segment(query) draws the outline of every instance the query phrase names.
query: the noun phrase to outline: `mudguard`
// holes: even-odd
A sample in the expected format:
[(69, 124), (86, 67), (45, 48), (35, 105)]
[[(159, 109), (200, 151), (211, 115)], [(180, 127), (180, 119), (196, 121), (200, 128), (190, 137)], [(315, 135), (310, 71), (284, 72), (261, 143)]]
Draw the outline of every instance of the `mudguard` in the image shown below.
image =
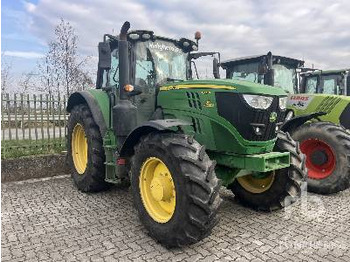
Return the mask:
[(281, 127), (281, 131), (290, 133), (303, 124), (312, 119), (316, 119), (321, 116), (328, 114), (324, 112), (318, 112), (316, 113), (315, 113), (304, 115), (297, 116), (285, 122)]
[(69, 97), (66, 110), (70, 112), (74, 106), (80, 104), (85, 103), (88, 105), (91, 112), (94, 120), (99, 127), (102, 137), (104, 136), (107, 130), (109, 123), (109, 118), (108, 114), (109, 110), (109, 99), (106, 93), (99, 90), (90, 90), (88, 91), (80, 91), (74, 93)]
[(152, 120), (144, 123), (140, 126), (136, 127), (128, 136), (125, 141), (119, 153), (119, 157), (129, 157), (133, 155), (134, 151), (134, 147), (139, 141), (141, 137), (155, 131), (161, 132), (164, 131), (170, 131), (175, 132), (183, 126), (188, 126), (192, 124), (188, 122), (180, 119), (165, 119), (163, 120)]

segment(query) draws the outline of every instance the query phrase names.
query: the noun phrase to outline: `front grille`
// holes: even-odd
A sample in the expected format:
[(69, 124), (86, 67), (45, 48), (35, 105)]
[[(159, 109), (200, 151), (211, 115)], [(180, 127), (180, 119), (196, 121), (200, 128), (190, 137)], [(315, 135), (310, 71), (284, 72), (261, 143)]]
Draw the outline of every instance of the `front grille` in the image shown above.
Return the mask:
[[(231, 123), (238, 131), (244, 139), (252, 141), (265, 141), (273, 139), (276, 137), (276, 126), (280, 126), (284, 122), (285, 112), (279, 109), (278, 101), (278, 97), (275, 96), (271, 105), (268, 109), (264, 110), (255, 109), (249, 106), (244, 99), (241, 94), (225, 92), (216, 92), (216, 99), (219, 115)], [(272, 112), (277, 112), (277, 118), (275, 122), (270, 122), (270, 117)], [(259, 127), (260, 131), (258, 135), (255, 131), (253, 127)]]

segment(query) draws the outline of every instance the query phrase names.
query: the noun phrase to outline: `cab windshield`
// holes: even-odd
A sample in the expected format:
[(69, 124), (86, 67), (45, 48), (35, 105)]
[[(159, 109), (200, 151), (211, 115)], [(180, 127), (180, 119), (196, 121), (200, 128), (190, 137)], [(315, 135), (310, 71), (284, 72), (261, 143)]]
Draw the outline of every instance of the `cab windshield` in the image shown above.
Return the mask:
[(232, 70), (231, 77), (232, 79), (239, 80), (243, 80), (257, 83), (261, 83), (261, 79), (259, 79), (258, 70), (259, 64), (257, 63), (246, 63), (248, 64), (243, 64), (234, 66)]
[(296, 71), (294, 68), (290, 68), (285, 65), (279, 64), (273, 64), (272, 68), (274, 69), (274, 86), (283, 88), (286, 92), (293, 94), (297, 88), (297, 84)]
[[(297, 88), (296, 76), (296, 72), (295, 68), (290, 68), (284, 65), (278, 64), (273, 64), (274, 74), (274, 86), (283, 88), (286, 92), (290, 93), (294, 93)], [(264, 75), (259, 75), (259, 63), (255, 63), (250, 63), (238, 65), (234, 66), (232, 70), (231, 77), (233, 79), (240, 80), (244, 80), (257, 83), (264, 84)]]
[(135, 49), (136, 55), (136, 70), (135, 85), (141, 85), (154, 86), (163, 84), (170, 79), (179, 80), (186, 80), (188, 67), (188, 53), (184, 53), (182, 49), (178, 48), (172, 41), (157, 40), (155, 41), (138, 42)]

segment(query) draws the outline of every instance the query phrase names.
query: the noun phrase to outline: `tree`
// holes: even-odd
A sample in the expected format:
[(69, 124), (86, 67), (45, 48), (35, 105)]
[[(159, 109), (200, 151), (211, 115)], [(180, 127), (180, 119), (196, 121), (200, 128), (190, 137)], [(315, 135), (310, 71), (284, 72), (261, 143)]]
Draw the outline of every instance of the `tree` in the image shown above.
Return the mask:
[[(46, 91), (50, 94), (55, 94), (64, 93), (68, 96), (74, 91), (83, 89), (87, 82), (92, 81), (87, 72), (84, 72), (84, 67), (90, 57), (79, 57), (77, 50), (77, 42), (78, 38), (72, 26), (62, 18), (60, 22), (55, 29), (55, 39), (48, 44), (48, 52), (39, 64), (40, 79), (44, 90), (41, 91)], [(89, 81), (85, 79), (89, 77)]]
[(33, 77), (36, 75), (32, 72), (28, 72), (30, 73), (23, 73), (19, 81), (20, 93), (29, 93), (27, 92), (35, 89), (35, 85), (33, 79)]
[(2, 53), (1, 56), (1, 92), (3, 93), (8, 92), (8, 85), (11, 80), (11, 74), (12, 66), (11, 64), (6, 62), (4, 58), (4, 53)]

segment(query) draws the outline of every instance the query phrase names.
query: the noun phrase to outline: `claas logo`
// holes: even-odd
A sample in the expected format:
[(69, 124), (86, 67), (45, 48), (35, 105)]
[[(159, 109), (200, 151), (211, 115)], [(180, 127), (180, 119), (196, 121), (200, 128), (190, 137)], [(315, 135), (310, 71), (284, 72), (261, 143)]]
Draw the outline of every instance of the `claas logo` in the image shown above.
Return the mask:
[(291, 99), (292, 100), (307, 101), (309, 100), (309, 97), (307, 96), (292, 96)]

